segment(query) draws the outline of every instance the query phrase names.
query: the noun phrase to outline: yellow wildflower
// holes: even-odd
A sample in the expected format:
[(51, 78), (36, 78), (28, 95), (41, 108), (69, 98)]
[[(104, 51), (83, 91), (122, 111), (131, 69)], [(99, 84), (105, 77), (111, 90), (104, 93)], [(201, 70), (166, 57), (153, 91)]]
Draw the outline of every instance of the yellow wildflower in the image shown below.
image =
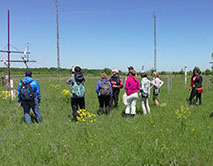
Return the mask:
[(192, 132), (196, 131), (194, 130), (196, 129), (192, 128)]

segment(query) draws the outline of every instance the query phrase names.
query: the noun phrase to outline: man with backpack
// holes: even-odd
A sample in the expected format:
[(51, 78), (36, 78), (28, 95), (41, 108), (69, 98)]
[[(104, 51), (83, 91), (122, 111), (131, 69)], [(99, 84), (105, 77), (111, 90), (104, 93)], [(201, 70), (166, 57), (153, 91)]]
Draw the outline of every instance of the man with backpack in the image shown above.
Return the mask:
[(114, 69), (113, 71), (112, 69), (112, 75), (109, 79), (110, 82), (112, 86), (112, 98), (110, 100), (110, 108), (112, 108), (113, 106), (113, 100), (114, 102), (114, 106), (116, 108), (118, 107), (118, 103), (119, 95), (120, 90), (123, 86), (122, 82), (118, 73), (119, 72), (118, 69)]
[(99, 115), (103, 114), (104, 108), (105, 105), (105, 113), (108, 115), (110, 111), (110, 109), (109, 105), (110, 99), (112, 95), (112, 90), (111, 83), (106, 79), (108, 78), (107, 74), (103, 73), (101, 74), (101, 78), (102, 79), (98, 80), (96, 87), (96, 91), (98, 96), (99, 102)]
[(67, 82), (67, 84), (71, 85), (71, 105), (73, 112), (73, 116), (75, 120), (76, 121), (77, 121), (77, 117), (78, 115), (77, 110), (78, 112), (78, 107), (80, 107), (80, 109), (85, 109), (85, 86), (84, 88), (85, 79), (82, 72), (81, 73), (81, 68), (78, 66), (77, 65), (74, 69), (74, 76), (71, 77)]
[(31, 107), (36, 117), (37, 122), (38, 121), (42, 121), (42, 116), (40, 112), (39, 108), (41, 101), (40, 88), (38, 82), (33, 79), (32, 76), (32, 72), (29, 70), (28, 69), (25, 73), (25, 78), (19, 83), (17, 92), (18, 94), (18, 99), (19, 105), (23, 107), (24, 113), (24, 117), (25, 121), (27, 124), (31, 124), (32, 122), (30, 112)]

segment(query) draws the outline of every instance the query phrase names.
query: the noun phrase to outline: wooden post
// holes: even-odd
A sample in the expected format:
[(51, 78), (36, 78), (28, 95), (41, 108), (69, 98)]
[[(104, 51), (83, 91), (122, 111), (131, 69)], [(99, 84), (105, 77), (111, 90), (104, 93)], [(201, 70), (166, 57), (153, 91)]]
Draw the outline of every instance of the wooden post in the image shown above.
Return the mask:
[(209, 84), (210, 80), (208, 76), (206, 79), (206, 90), (208, 93), (209, 89)]
[(185, 66), (184, 70), (185, 68), (185, 86), (187, 83), (187, 66)]
[(168, 77), (168, 91), (170, 92), (172, 88), (172, 77)]

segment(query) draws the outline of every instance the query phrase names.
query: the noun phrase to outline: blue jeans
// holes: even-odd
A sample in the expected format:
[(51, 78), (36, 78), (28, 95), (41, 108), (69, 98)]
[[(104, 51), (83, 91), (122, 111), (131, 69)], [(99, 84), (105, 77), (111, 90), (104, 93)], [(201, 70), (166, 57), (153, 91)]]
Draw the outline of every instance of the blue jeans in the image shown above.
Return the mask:
[(35, 97), (34, 101), (28, 102), (22, 102), (22, 104), (24, 112), (24, 117), (25, 121), (27, 124), (31, 124), (32, 122), (30, 112), (31, 107), (38, 121), (42, 121), (42, 116), (39, 109), (38, 101)]

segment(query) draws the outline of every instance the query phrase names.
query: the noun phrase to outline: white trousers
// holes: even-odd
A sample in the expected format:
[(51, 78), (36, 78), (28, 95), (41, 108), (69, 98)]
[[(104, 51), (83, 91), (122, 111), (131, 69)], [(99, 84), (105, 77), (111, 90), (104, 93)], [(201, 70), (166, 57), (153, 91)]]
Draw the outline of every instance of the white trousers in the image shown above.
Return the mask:
[(125, 110), (125, 114), (130, 114), (130, 106), (131, 108), (131, 114), (134, 115), (136, 114), (136, 104), (138, 97), (138, 93), (136, 92), (128, 96), (127, 97), (127, 105)]
[(148, 100), (148, 96), (147, 98), (142, 98), (141, 101), (142, 108), (144, 115), (146, 115), (148, 111), (148, 113), (150, 113), (150, 109)]

